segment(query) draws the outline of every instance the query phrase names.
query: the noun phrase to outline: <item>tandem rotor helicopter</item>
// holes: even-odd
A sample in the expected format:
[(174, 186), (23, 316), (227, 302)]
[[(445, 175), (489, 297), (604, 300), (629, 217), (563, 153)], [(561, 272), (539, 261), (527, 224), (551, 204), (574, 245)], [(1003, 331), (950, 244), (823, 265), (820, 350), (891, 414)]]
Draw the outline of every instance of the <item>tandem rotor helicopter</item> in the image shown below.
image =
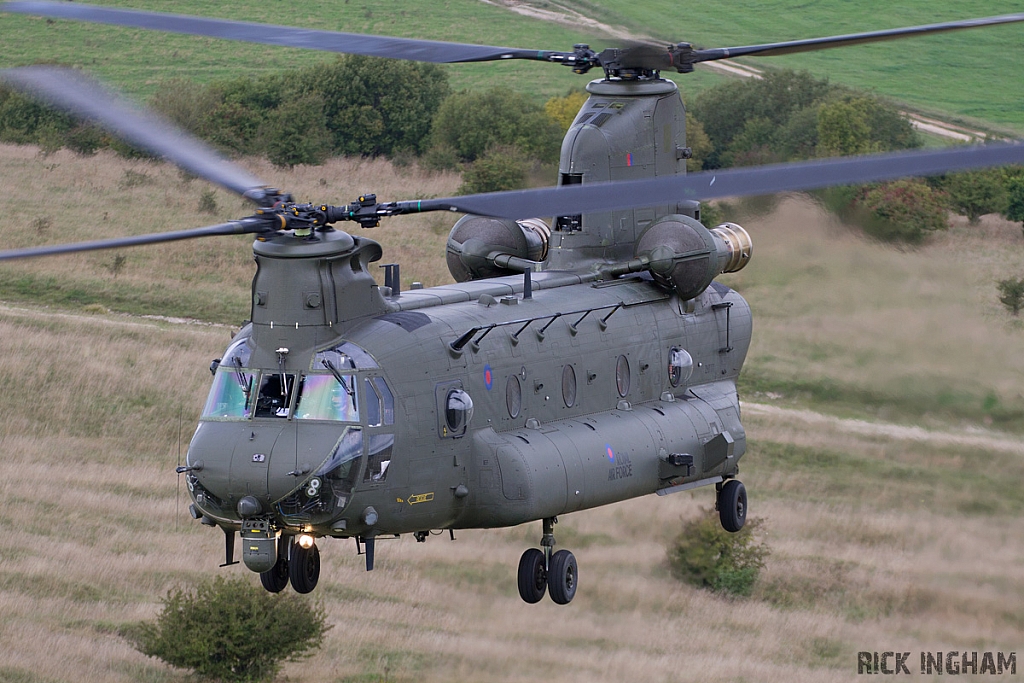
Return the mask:
[[(372, 193), (342, 205), (303, 203), (241, 170), (170, 124), (123, 101), (74, 71), (40, 66), (3, 70), (0, 79), (71, 113), (98, 122), (124, 139), (253, 201), (254, 215), (214, 226), (111, 240), (0, 252), (2, 260), (232, 234), (255, 234), (251, 316), (221, 357), (212, 362), (213, 382), (184, 464), (192, 517), (225, 532), (225, 564), (234, 564), (236, 535), (241, 537), (241, 558), (268, 591), (311, 592), (320, 578), (319, 540), (352, 537), (371, 571), (377, 537), (411, 534), (421, 542), (434, 530), (503, 527), (541, 520), (540, 544), (522, 553), (517, 584), (523, 601), (536, 604), (547, 593), (559, 605), (573, 600), (579, 580), (577, 561), (568, 549), (556, 549), (554, 529), (558, 516), (635, 497), (713, 486), (722, 526), (733, 533), (744, 526), (748, 498), (737, 474), (746, 443), (735, 383), (751, 340), (752, 312), (743, 298), (715, 278), (742, 269), (752, 256), (751, 238), (739, 225), (703, 226), (699, 200), (799, 190), (1024, 162), (1024, 145), (990, 145), (686, 174), (685, 112), (675, 84), (660, 77), (661, 70), (692, 71), (696, 63), (742, 56), (774, 56), (1024, 20), (1023, 14), (736, 48), (698, 49), (687, 43), (594, 50), (582, 44), (565, 53), (318, 31), (58, 2), (8, 2), (3, 11), (329, 51), (441, 63), (523, 59), (566, 65), (578, 74), (603, 69), (562, 143), (558, 187), (418, 201), (379, 202)], [(427, 211), (462, 212), (447, 241), (446, 260), (455, 284), (403, 292), (397, 267), (389, 268), (384, 286), (376, 285), (369, 266), (383, 256), (379, 243), (331, 227), (342, 220), (373, 228), (385, 217)]]

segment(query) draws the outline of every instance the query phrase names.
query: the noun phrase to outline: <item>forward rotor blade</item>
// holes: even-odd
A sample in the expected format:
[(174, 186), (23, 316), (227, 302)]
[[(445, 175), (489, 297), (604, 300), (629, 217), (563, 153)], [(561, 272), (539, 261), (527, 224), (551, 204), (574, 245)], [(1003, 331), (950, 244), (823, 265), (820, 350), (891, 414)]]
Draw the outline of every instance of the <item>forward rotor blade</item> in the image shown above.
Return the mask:
[(168, 242), (209, 236), (243, 234), (267, 232), (271, 229), (272, 221), (262, 217), (250, 217), (235, 221), (193, 229), (95, 241), (0, 251), (0, 261), (55, 255)]
[(398, 38), (308, 29), (135, 10), (126, 10), (75, 3), (17, 1), (0, 4), (1, 11), (59, 18), (272, 45), (371, 56), (395, 58), (422, 62), (447, 63), (521, 59), (540, 61), (558, 61), (573, 54), (545, 51)]
[(516, 219), (532, 217), (580, 214), (658, 205), (690, 199), (704, 200), (816, 189), (831, 186), (866, 183), (910, 176), (938, 175), (949, 172), (1024, 162), (1024, 143), (962, 147), (948, 150), (895, 153), (703, 172), (632, 181), (588, 184), (465, 196), (453, 198), (399, 203), (404, 213), (443, 210)]
[(958, 30), (1024, 21), (1024, 13), (1019, 13), (991, 17), (860, 33), (748, 46), (694, 50), (687, 60), (693, 63), (745, 56), (774, 56), (891, 40), (911, 36), (926, 35)]
[(264, 196), (265, 183), (249, 173), (221, 157), (217, 152), (168, 121), (151, 112), (145, 111), (102, 87), (99, 83), (71, 69), (42, 66), (32, 66), (0, 70), (0, 80), (49, 104), (74, 115), (97, 123), (122, 139), (147, 151), (165, 158), (187, 171), (259, 203)]

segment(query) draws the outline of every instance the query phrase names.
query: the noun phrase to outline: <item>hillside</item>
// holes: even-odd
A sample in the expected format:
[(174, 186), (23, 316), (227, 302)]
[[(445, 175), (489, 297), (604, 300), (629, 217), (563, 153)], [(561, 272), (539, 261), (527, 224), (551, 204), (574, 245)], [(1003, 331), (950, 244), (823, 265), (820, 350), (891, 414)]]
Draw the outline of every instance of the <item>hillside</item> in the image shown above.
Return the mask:
[[(753, 61), (752, 65), (807, 69), (820, 76), (892, 97), (924, 112), (1024, 132), (1024, 105), (1015, 74), (1024, 27), (1017, 25)], [(275, 72), (331, 57), (319, 53), (0, 14), (0, 67), (44, 61), (78, 65), (141, 96), (156, 96), (161, 81), (175, 76), (206, 81), (233, 75)], [(855, 32), (1014, 12), (1020, 9), (1009, 0), (964, 2), (942, 7), (920, 0), (892, 4), (875, 0), (857, 3), (828, 0), (800, 5), (743, 1), (717, 4), (655, 0), (639, 4), (615, 0), (592, 0), (571, 8), (632, 32), (672, 42), (684, 40), (705, 46), (729, 46)], [(569, 26), (513, 13), (498, 3), (479, 0), (392, 0), (386, 4), (365, 0), (304, 2), (300, 9), (246, 0), (225, 5), (209, 0), (187, 3), (134, 0), (107, 4), (343, 31), (568, 51), (575, 42), (586, 42), (600, 48), (619, 42), (579, 23)], [(544, 100), (587, 82), (564, 68), (528, 62), (449, 66), (455, 88), (509, 87)], [(702, 69), (679, 80), (689, 94), (721, 80), (721, 76)], [(559, 3), (537, 3), (559, 11)]]

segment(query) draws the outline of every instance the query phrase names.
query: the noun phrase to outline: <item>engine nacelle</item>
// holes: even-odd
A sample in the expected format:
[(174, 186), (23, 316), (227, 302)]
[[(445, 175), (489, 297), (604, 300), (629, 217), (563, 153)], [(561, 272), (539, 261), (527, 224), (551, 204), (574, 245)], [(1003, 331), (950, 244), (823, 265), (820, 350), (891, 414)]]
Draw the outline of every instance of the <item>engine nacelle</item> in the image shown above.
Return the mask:
[(650, 260), (649, 269), (656, 281), (668, 288), (674, 289), (682, 299), (692, 299), (704, 291), (719, 274), (739, 271), (749, 262), (752, 252), (752, 243), (749, 235), (739, 224), (725, 223), (709, 230), (698, 221), (688, 216), (676, 214), (664, 217), (654, 222), (642, 233), (635, 246), (635, 256), (640, 257), (646, 255)]
[(542, 261), (546, 259), (551, 231), (545, 222), (537, 218), (517, 221), (490, 217), (468, 215), (461, 218), (451, 230), (446, 247), (446, 260), (450, 273), (457, 282), (509, 275), (518, 271), (497, 266), (488, 256), (500, 254), (530, 261)]

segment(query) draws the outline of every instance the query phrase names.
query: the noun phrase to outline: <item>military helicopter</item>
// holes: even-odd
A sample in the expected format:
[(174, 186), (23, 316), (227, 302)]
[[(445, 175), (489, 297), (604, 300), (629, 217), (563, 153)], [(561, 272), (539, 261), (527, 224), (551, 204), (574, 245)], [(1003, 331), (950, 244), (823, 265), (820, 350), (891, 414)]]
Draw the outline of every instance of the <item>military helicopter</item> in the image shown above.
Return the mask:
[[(705, 228), (698, 200), (808, 189), (1024, 161), (1024, 145), (992, 145), (686, 174), (685, 112), (675, 84), (660, 77), (661, 70), (692, 71), (696, 63), (740, 56), (769, 56), (1020, 21), (1024, 14), (736, 48), (698, 49), (687, 43), (594, 50), (577, 44), (571, 52), (539, 51), (338, 33), (64, 3), (10, 2), (0, 10), (289, 46), (433, 62), (527, 59), (565, 65), (582, 74), (602, 68), (562, 144), (558, 187), (418, 201), (379, 202), (372, 193), (342, 205), (303, 203), (231, 164), (194, 138), (71, 71), (47, 67), (22, 67), (0, 72), (3, 81), (112, 130), (126, 140), (253, 201), (255, 214), (226, 224), (128, 238), (0, 252), (0, 260), (235, 234), (255, 234), (251, 318), (210, 368), (214, 379), (183, 466), (192, 517), (225, 533), (225, 565), (235, 564), (235, 540), (240, 534), (242, 560), (268, 591), (312, 592), (320, 576), (319, 539), (352, 539), (372, 571), (376, 538), (409, 534), (424, 542), (431, 531), (503, 527), (541, 520), (541, 542), (521, 555), (516, 581), (523, 601), (569, 603), (578, 589), (578, 562), (568, 549), (554, 550), (558, 516), (651, 493), (662, 495), (713, 485), (722, 526), (733, 533), (743, 528), (749, 501), (738, 475), (746, 441), (735, 384), (751, 340), (752, 314), (744, 298), (715, 278), (743, 268), (753, 254), (749, 233), (734, 223)], [(389, 266), (383, 287), (371, 276), (370, 265), (383, 257), (379, 243), (331, 227), (342, 220), (373, 228), (385, 217), (427, 211), (464, 212), (449, 235), (445, 257), (455, 284), (403, 292), (398, 265)]]

